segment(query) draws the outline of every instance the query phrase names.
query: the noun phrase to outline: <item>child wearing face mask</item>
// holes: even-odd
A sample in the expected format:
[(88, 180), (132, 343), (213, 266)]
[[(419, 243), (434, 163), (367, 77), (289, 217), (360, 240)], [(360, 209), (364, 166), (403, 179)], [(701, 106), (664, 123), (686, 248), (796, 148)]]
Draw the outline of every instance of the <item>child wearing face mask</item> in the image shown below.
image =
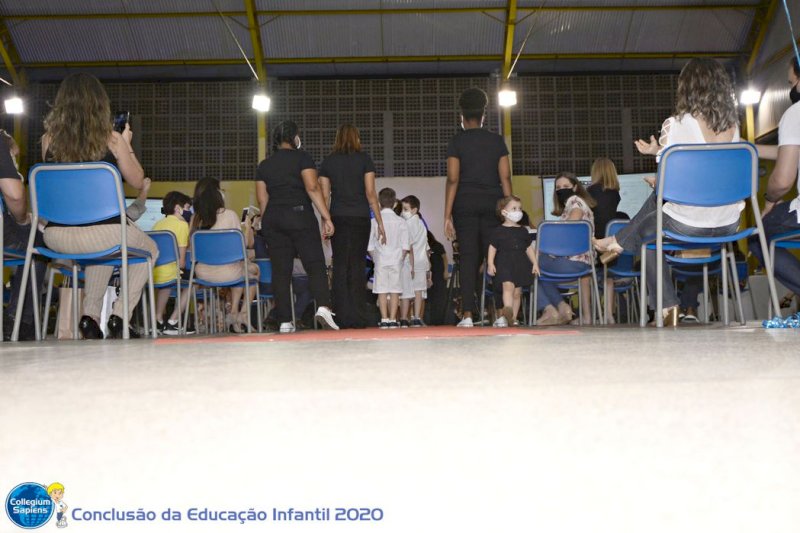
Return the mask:
[[(408, 228), (409, 240), (413, 253), (405, 258), (401, 273), (401, 279), (403, 287), (400, 304), (400, 327), (421, 327), (425, 325), (422, 320), (424, 309), (424, 302), (427, 297), (427, 289), (432, 283), (430, 267), (429, 252), (427, 229), (420, 216), (420, 200), (415, 196), (411, 195), (402, 199), (401, 203), (402, 209), (400, 215), (406, 222)], [(413, 315), (407, 319), (413, 299)]]
[[(184, 272), (186, 251), (189, 243), (189, 224), (192, 214), (190, 197), (178, 191), (171, 191), (163, 198), (162, 213), (166, 216), (154, 224), (153, 231), (168, 231), (173, 233), (176, 238), (178, 249), (179, 264), (173, 263), (157, 266), (153, 270), (153, 277), (155, 285), (174, 280), (178, 275), (179, 270), (183, 279), (188, 280), (189, 272)], [(157, 327), (160, 333), (166, 335), (178, 335), (178, 313), (184, 311), (190, 296), (187, 288), (181, 294), (181, 309), (176, 308), (168, 320), (164, 322), (164, 316), (171, 288), (158, 289), (156, 308)], [(194, 333), (188, 329), (186, 333)]]
[(528, 231), (519, 224), (523, 216), (521, 201), (517, 196), (507, 196), (497, 201), (497, 214), (504, 222), (492, 232), (487, 260), (487, 273), (494, 278), (495, 284), (502, 283), (502, 294), (503, 306), (502, 315), (494, 322), (494, 327), (505, 327), (515, 325), (521, 303), (522, 287), (533, 284), (533, 275), (538, 269), (535, 253)]

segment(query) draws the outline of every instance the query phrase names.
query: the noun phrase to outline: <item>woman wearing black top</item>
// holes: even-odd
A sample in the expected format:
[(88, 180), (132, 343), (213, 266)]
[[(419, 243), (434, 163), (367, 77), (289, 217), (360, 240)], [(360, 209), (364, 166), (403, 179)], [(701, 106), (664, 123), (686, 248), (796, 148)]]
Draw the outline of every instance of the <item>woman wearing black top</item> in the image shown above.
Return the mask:
[(299, 149), (301, 144), (298, 126), (290, 121), (283, 121), (273, 131), (273, 154), (259, 164), (257, 171), (256, 194), (263, 215), (261, 232), (265, 239), (272, 264), (273, 277), (272, 282), (276, 303), (277, 318), (280, 323), (280, 331), (284, 333), (294, 332), (295, 326), (292, 322), (290, 287), (294, 259), (298, 255), (309, 278), (309, 287), (318, 306), (315, 318), (324, 328), (339, 329), (333, 319), (330, 309), (330, 296), (320, 235), (320, 230), (312, 205), (320, 212), (322, 223), (322, 234), (329, 239), (334, 233), (334, 227), (318, 181), (315, 163), (308, 153)]
[(463, 317), (458, 327), (473, 327), (472, 314), (479, 267), (488, 250), (490, 234), (499, 223), (495, 211), (498, 199), (512, 194), (508, 150), (502, 137), (482, 128), (488, 97), (483, 90), (474, 87), (463, 91), (458, 103), (460, 110), (463, 131), (456, 134), (450, 141), (447, 153), (447, 178), (445, 196), (445, 235), (451, 240), (458, 238), (460, 253), (460, 281)]
[(340, 326), (344, 328), (366, 328), (365, 304), (366, 278), (366, 254), (370, 232), (370, 207), (374, 213), (381, 239), (385, 240), (382, 220), (375, 185), (375, 170), (373, 162), (368, 154), (362, 151), (358, 128), (351, 125), (343, 125), (338, 128), (332, 152), (321, 162), (320, 181), (326, 203), (330, 208), (333, 222), (338, 231), (332, 239), (333, 267), (334, 306)]
[(621, 199), (619, 192), (620, 187), (616, 168), (613, 162), (607, 157), (603, 157), (594, 161), (591, 170), (592, 184), (586, 189), (595, 201), (597, 205), (592, 209), (594, 216), (594, 230), (595, 238), (599, 239), (605, 237), (606, 227), (609, 222), (614, 219)]

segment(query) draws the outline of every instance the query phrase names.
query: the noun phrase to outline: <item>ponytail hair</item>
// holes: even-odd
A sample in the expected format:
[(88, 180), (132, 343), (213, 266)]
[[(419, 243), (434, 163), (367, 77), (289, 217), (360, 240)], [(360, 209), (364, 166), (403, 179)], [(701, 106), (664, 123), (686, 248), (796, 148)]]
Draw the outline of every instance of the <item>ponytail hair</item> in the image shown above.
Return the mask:
[(282, 143), (289, 143), (293, 148), (298, 148), (295, 144), (295, 139), (299, 133), (299, 129), (296, 123), (289, 120), (285, 120), (280, 123), (274, 128), (272, 136), (272, 147), (273, 151), (277, 151)]

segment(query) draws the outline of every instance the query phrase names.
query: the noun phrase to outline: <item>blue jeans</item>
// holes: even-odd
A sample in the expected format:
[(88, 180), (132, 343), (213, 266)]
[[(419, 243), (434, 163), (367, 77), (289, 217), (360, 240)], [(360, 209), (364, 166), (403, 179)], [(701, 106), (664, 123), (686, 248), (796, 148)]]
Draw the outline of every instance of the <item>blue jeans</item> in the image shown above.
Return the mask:
[[(546, 271), (564, 273), (577, 273), (585, 271), (589, 265), (579, 261), (573, 261), (565, 257), (553, 257), (542, 253), (539, 257), (539, 270)], [(536, 305), (538, 311), (542, 311), (546, 306), (551, 305), (557, 308), (560, 303), (565, 301), (559, 290), (557, 282), (543, 281), (538, 280), (537, 287), (538, 292)]]
[[(800, 294), (800, 261), (789, 250), (776, 248), (775, 253), (774, 270), (775, 278), (795, 294)], [(790, 203), (785, 202), (775, 206), (763, 219), (763, 224), (767, 241), (776, 235), (787, 232), (800, 230), (800, 225), (797, 221), (797, 212), (789, 212)], [(764, 264), (761, 248), (756, 235), (749, 240), (749, 248), (762, 264)]]
[[(657, 196), (654, 192), (645, 202), (640, 210), (627, 225), (616, 234), (617, 243), (627, 251), (633, 253), (639, 253), (643, 242), (654, 238), (656, 231), (656, 208)], [(699, 237), (711, 237), (731, 235), (738, 230), (739, 221), (727, 226), (712, 228), (704, 228), (689, 226), (672, 219), (665, 214), (663, 218), (663, 229), (686, 236)], [(651, 308), (656, 308), (656, 280), (657, 270), (655, 250), (648, 250), (646, 258), (646, 274), (648, 301)], [(679, 300), (672, 282), (672, 274), (670, 266), (664, 261), (662, 272), (663, 300), (663, 309), (679, 305)]]

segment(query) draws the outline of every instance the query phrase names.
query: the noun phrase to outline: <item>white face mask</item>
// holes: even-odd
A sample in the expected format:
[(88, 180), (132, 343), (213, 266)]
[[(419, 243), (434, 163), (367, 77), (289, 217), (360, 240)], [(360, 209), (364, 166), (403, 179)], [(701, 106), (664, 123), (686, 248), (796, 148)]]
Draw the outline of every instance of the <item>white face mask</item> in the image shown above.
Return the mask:
[(296, 149), (300, 149), (302, 145), (301, 140), (299, 137), (300, 136), (296, 136), (294, 140), (295, 142), (295, 147)]
[(413, 217), (413, 213), (409, 211), (402, 211), (401, 214), (402, 217), (407, 220)]
[(522, 219), (523, 215), (522, 211), (509, 211), (511, 212), (506, 211), (504, 216), (507, 220), (512, 222), (517, 223)]

